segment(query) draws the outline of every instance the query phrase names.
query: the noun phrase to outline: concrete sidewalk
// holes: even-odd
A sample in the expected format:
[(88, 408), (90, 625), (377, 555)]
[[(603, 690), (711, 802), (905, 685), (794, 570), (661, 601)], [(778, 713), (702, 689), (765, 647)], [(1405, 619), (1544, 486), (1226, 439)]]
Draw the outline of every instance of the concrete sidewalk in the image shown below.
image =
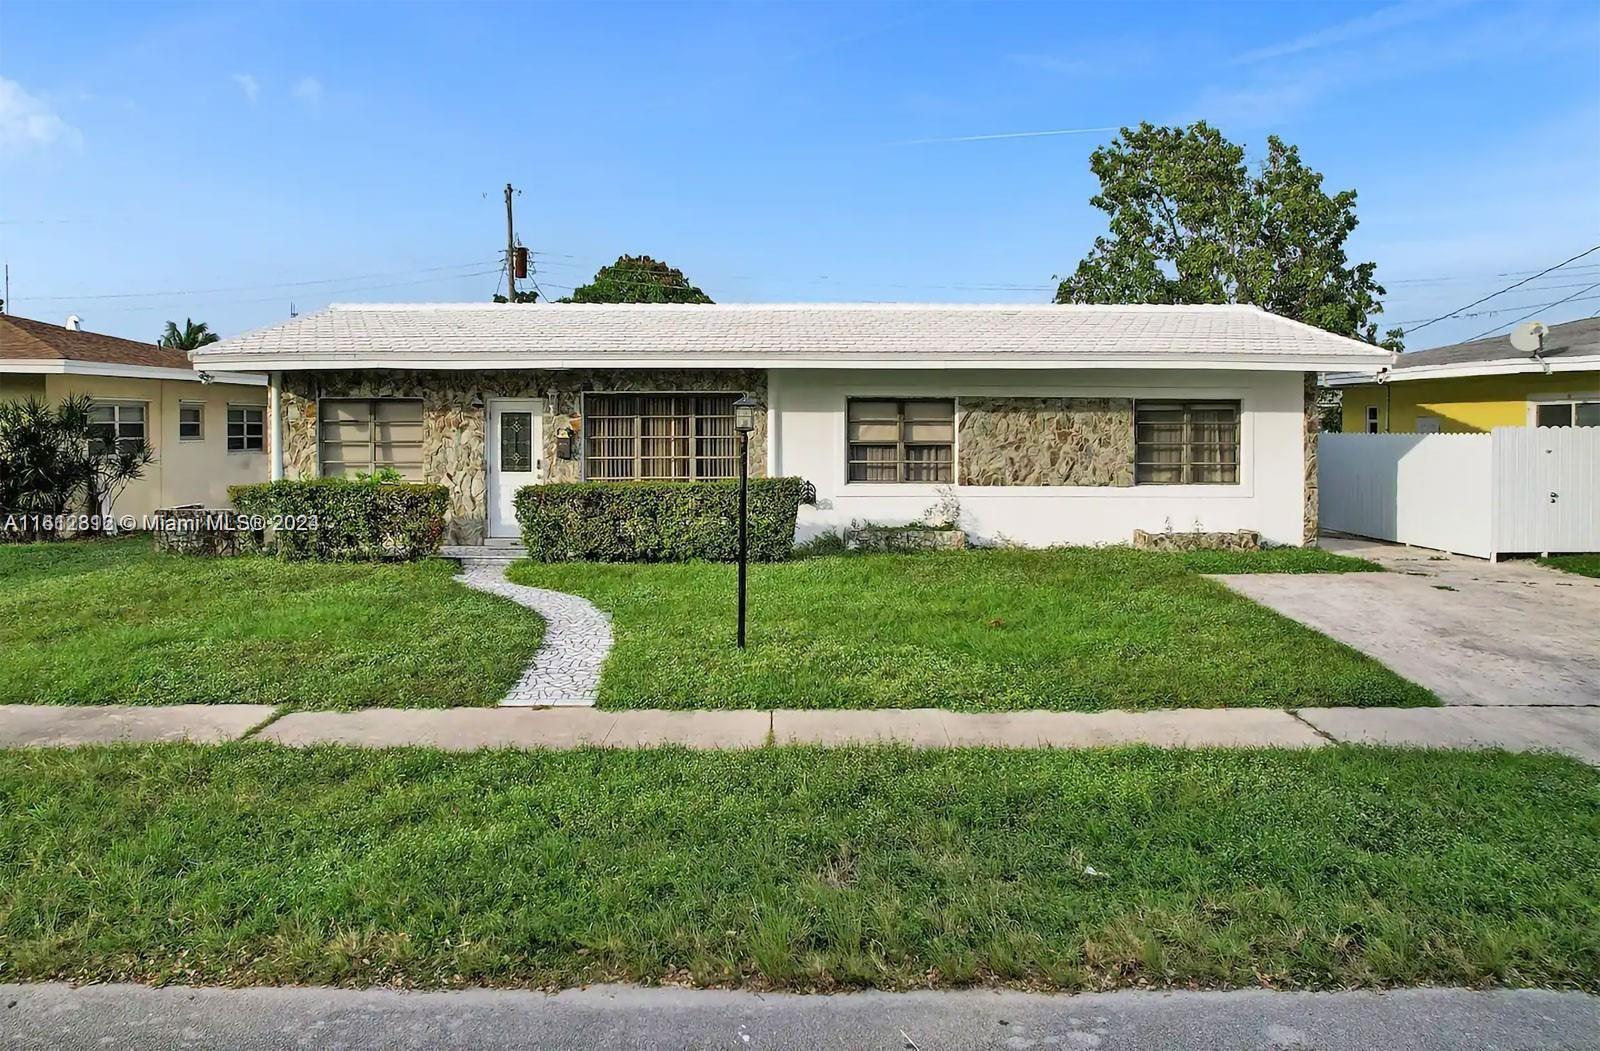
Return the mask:
[(1447, 1051), (1466, 1047), (1508, 1049), (1594, 1048), (1600, 1029), (1600, 999), (1577, 991), (1437, 989), (1316, 993), (1266, 991), (1049, 994), (978, 990), (819, 995), (603, 986), (549, 993), (515, 990), (411, 992), (293, 987), (241, 989), (44, 984), (0, 987), (0, 1046), (21, 1049), (156, 1047), (419, 1049), (449, 1048), (766, 1049), (925, 1051), (956, 1049), (1090, 1048), (1107, 1051), (1159, 1048), (1181, 1051), (1222, 1048)]
[[(1447, 748), (1503, 748), (1516, 751), (1552, 750), (1600, 765), (1600, 707), (1513, 707), (1414, 708), (1202, 709), (1088, 713), (1050, 712), (965, 713), (931, 709), (807, 711), (783, 710), (698, 711), (477, 708), (443, 709), (369, 709), (352, 712), (287, 713), (249, 736), (289, 746), (342, 745), (361, 747), (425, 746), (446, 749), (686, 746), (693, 748), (754, 748), (768, 745), (890, 743), (919, 747), (995, 746), (1080, 748), (1140, 744), (1168, 747), (1312, 747), (1345, 742)], [(186, 740), (211, 743), (242, 738), (274, 712), (265, 706), (81, 707), (0, 705), (0, 747), (56, 747), (89, 744)]]
[(160, 706), (100, 705), (0, 705), (0, 747), (56, 747), (106, 743), (183, 741), (217, 743), (238, 738), (273, 715), (277, 709), (267, 705), (213, 705), (197, 704)]

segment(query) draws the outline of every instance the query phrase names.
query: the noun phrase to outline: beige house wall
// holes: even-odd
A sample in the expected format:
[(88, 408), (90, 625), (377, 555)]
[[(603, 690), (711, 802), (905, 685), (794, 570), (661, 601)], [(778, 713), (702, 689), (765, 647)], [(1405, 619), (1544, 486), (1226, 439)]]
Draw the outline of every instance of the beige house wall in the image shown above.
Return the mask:
[[(190, 502), (222, 507), (230, 506), (226, 492), (230, 485), (267, 481), (269, 463), (265, 452), (227, 451), (226, 434), (227, 409), (231, 405), (260, 407), (265, 421), (267, 387), (182, 380), (163, 380), (64, 374), (25, 376), (7, 373), (4, 390), (10, 392), (14, 380), (42, 380), (42, 390), (30, 391), (54, 404), (71, 395), (87, 395), (97, 400), (142, 402), (147, 408), (147, 439), (157, 456), (142, 478), (130, 483), (117, 497), (111, 511), (118, 515), (147, 515), (159, 508)], [(192, 402), (203, 406), (203, 439), (179, 440), (179, 405)]]
[(45, 376), (40, 374), (0, 373), (0, 401), (12, 400), (22, 401), (31, 397), (43, 400), (45, 396)]

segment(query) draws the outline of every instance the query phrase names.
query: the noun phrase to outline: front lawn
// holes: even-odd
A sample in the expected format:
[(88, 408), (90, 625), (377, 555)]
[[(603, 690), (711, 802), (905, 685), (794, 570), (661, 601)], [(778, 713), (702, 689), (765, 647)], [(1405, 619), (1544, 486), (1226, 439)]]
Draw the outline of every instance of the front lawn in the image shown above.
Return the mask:
[(305, 708), (430, 707), (495, 704), (516, 680), (542, 639), (543, 623), (532, 611), (452, 582), (455, 565), (441, 560), (402, 565), (285, 563), (264, 557), (208, 558), (154, 553), (147, 537), (112, 540), (0, 546), (0, 703), (273, 703)]
[(1591, 577), (1600, 578), (1600, 553), (1550, 556), (1538, 559), (1539, 564), (1558, 569), (1570, 573)]
[(735, 567), (722, 564), (515, 564), (510, 575), (517, 582), (585, 595), (614, 618), (615, 647), (603, 670), (600, 704), (611, 707), (834, 708), (940, 707), (981, 710), (1414, 705), (1434, 703), (1432, 695), (1371, 659), (1206, 579), (1201, 573), (1366, 571), (1372, 564), (1307, 548), (1235, 553), (1157, 554), (1115, 548), (987, 551), (812, 558), (750, 567), (748, 649), (742, 654), (733, 647)]
[(0, 982), (44, 980), (443, 986), (560, 986), (614, 980), (812, 989), (1000, 984), (1073, 990), (1137, 985), (1343, 988), (1438, 983), (1600, 987), (1600, 773), (1561, 757), (1334, 747), (1300, 751), (768, 749), (719, 753), (672, 750), (449, 754), (425, 750), (293, 749), (241, 743), (0, 752)]

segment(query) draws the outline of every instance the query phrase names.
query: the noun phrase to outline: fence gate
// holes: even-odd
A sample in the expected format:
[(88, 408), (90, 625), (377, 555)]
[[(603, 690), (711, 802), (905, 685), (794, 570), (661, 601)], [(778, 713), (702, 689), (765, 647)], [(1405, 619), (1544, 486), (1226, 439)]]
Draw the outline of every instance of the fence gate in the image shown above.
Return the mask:
[(1507, 427), (1485, 434), (1437, 434), (1403, 435), (1325, 434), (1319, 441), (1318, 474), (1321, 525), (1326, 529), (1486, 558), (1513, 553), (1600, 551), (1600, 427), (1540, 428)]

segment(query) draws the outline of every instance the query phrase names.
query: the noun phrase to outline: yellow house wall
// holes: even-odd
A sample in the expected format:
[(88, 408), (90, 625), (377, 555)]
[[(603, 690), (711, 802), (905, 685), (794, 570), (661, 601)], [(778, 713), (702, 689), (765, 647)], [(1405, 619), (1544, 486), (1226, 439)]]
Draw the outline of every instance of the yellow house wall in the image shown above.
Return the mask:
[(1600, 397), (1600, 372), (1544, 374), (1538, 373), (1409, 381), (1343, 387), (1342, 423), (1345, 433), (1365, 432), (1367, 407), (1378, 406), (1380, 433), (1415, 433), (1418, 416), (1438, 417), (1443, 433), (1483, 433), (1497, 426), (1527, 426), (1529, 400), (1547, 396)]
[(14, 400), (23, 401), (30, 397), (41, 399), (45, 398), (45, 376), (36, 374), (0, 373), (0, 401)]
[[(157, 458), (140, 479), (130, 483), (119, 495), (111, 511), (119, 515), (146, 515), (161, 507), (187, 503), (202, 503), (208, 506), (230, 507), (226, 491), (230, 485), (267, 481), (269, 470), (265, 452), (227, 451), (226, 435), (228, 405), (267, 406), (266, 387), (179, 380), (160, 380), (62, 374), (43, 375), (45, 399), (55, 404), (69, 395), (88, 395), (96, 399), (144, 402), (147, 408), (147, 436)], [(203, 439), (179, 440), (179, 404), (191, 402), (203, 405)]]

